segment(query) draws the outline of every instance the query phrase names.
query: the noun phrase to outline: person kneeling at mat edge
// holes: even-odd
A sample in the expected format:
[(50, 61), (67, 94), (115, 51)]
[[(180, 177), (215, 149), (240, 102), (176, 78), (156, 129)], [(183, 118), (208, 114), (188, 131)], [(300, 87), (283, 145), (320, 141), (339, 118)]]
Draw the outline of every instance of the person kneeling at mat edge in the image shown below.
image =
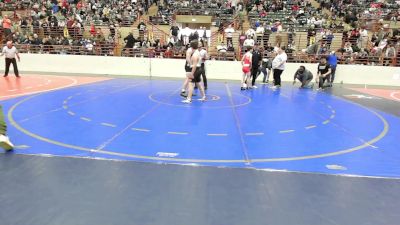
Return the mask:
[(313, 74), (308, 70), (304, 67), (306, 66), (300, 66), (300, 67), (296, 72), (294, 75), (294, 77), (293, 86), (296, 82), (296, 79), (300, 81), (301, 83), (300, 89), (301, 88), (312, 89), (314, 85), (315, 84), (310, 84), (313, 78)]
[[(320, 59), (320, 63), (318, 65), (317, 77), (316, 81), (318, 84), (318, 89), (316, 90), (324, 90), (325, 88), (332, 87), (332, 86), (330, 83), (331, 67), (327, 62), (327, 61), (326, 57), (323, 57)], [(325, 83), (326, 81), (326, 85)]]

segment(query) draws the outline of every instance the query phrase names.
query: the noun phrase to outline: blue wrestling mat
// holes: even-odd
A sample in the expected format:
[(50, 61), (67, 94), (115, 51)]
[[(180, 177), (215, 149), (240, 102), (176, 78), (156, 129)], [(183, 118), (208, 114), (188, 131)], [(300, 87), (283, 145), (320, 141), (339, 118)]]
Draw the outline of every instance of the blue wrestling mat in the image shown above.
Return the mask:
[(241, 92), (239, 82), (211, 82), (207, 94), (208, 101), (204, 102), (194, 100), (191, 105), (180, 103), (183, 99), (179, 96), (182, 80), (164, 80), (113, 79), (105, 81), (7, 100), (2, 102), (8, 118), (9, 136), (17, 146), (16, 154), (32, 154), (124, 160), (215, 166), (242, 167), (336, 174), (348, 174), (372, 176), (400, 177), (400, 153), (397, 144), (400, 133), (400, 119), (395, 116), (351, 102), (326, 92), (299, 89), (291, 85), (284, 85), (281, 90), (274, 91), (266, 86), (261, 86), (257, 89)]

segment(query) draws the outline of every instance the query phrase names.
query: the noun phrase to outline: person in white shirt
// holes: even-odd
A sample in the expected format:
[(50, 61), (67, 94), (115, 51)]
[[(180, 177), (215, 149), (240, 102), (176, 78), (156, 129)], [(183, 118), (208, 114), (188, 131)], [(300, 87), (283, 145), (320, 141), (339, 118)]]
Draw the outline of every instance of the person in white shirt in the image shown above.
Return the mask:
[(217, 51), (222, 53), (226, 53), (227, 49), (227, 47), (224, 43), (223, 41), (221, 44), (217, 46)]
[(258, 26), (256, 30), (257, 40), (257, 44), (260, 45), (261, 45), (261, 40), (263, 36), (265, 29), (263, 26), (259, 26), (259, 28)]
[(255, 44), (254, 39), (250, 38), (252, 37), (248, 35), (246, 40), (244, 41), (243, 45), (245, 48), (250, 47), (250, 48), (254, 47)]
[(274, 59), (272, 63), (273, 72), (274, 82), (274, 87), (272, 88), (280, 88), (281, 86), (281, 76), (285, 68), (285, 65), (287, 60), (287, 56), (285, 52), (285, 47), (282, 47), (278, 49), (278, 53), (276, 57)]
[(229, 25), (228, 28), (225, 29), (225, 35), (227, 39), (227, 43), (232, 42), (233, 33), (235, 32), (234, 27), (233, 29), (231, 25)]
[(192, 32), (192, 29), (188, 28), (190, 27), (186, 27), (182, 30), (181, 30), (180, 34), (182, 35), (183, 43), (185, 45), (189, 44), (189, 37)]
[(246, 36), (250, 36), (253, 40), (256, 33), (254, 29), (250, 28), (246, 31), (245, 35), (246, 33)]
[(205, 62), (209, 57), (205, 46), (202, 46), (200, 52), (199, 51), (200, 55), (200, 59), (202, 72), (201, 74), (203, 81), (204, 85), (204, 89), (207, 90), (208, 87), (207, 82), (205, 67)]
[(186, 51), (186, 56), (185, 67), (186, 76), (182, 86), (181, 92), (181, 96), (186, 98), (187, 97), (187, 93), (186, 93), (191, 74), (190, 60), (192, 55), (194, 51), (190, 46)]
[(366, 48), (368, 43), (369, 38), (368, 33), (368, 31), (364, 28), (362, 28), (360, 32), (360, 36), (358, 44), (358, 46), (361, 50), (361, 48)]
[(17, 57), (18, 61), (20, 61), (20, 57), (18, 53), (18, 51), (15, 46), (14, 47), (12, 41), (8, 41), (5, 47), (3, 47), (2, 51), (1, 56), (5, 55), (5, 72), (4, 77), (7, 77), (9, 72), (9, 68), (12, 63), (13, 65), (14, 73), (16, 77), (20, 77), (19, 74), (19, 73), (16, 60), (15, 58)]
[(231, 0), (231, 6), (234, 11), (236, 10), (237, 4), (237, 0)]

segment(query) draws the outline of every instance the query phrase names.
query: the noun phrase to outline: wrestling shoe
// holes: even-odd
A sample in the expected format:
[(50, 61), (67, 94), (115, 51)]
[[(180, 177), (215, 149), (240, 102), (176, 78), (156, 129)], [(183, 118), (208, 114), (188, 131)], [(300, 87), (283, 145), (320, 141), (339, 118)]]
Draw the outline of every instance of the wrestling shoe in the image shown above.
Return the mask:
[(189, 99), (186, 99), (180, 102), (184, 103), (189, 104), (193, 102)]
[(1, 146), (4, 150), (9, 151), (13, 150), (14, 146), (10, 141), (8, 137), (4, 135), (0, 135), (0, 148)]

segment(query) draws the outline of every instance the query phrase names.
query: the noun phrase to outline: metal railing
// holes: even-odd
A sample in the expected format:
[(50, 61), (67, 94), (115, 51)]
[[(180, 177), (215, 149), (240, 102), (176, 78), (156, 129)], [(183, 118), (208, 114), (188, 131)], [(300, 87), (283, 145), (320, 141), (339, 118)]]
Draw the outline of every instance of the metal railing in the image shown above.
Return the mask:
[[(166, 49), (150, 47), (152, 48), (136, 48), (124, 49), (119, 46), (116, 46), (112, 44), (81, 45), (77, 46), (69, 45), (41, 45), (21, 44), (16, 46), (21, 53), (42, 54), (78, 55), (116, 56), (131, 57), (156, 58), (170, 58), (185, 59), (185, 48), (170, 48)], [(349, 54), (337, 52), (338, 62), (339, 64), (360, 65), (383, 66), (400, 66), (400, 51), (395, 57), (387, 58), (383, 54), (379, 55), (362, 56), (357, 54)], [(287, 54), (289, 63), (317, 63), (321, 57), (327, 56), (327, 54), (309, 54), (301, 52), (292, 52)], [(235, 52), (219, 52), (211, 55), (211, 60), (223, 60), (232, 61), (236, 60), (235, 56)], [(264, 57), (272, 58), (276, 55), (268, 51), (263, 52)], [(120, 55), (116, 55), (115, 51), (123, 53)]]
[(53, 45), (43, 44), (39, 45), (29, 44), (17, 44), (16, 46), (20, 53), (43, 54), (48, 54), (71, 55), (86, 55), (109, 56), (115, 56), (115, 50), (116, 46), (113, 44), (98, 44), (94, 45), (90, 44), (84, 45)]

